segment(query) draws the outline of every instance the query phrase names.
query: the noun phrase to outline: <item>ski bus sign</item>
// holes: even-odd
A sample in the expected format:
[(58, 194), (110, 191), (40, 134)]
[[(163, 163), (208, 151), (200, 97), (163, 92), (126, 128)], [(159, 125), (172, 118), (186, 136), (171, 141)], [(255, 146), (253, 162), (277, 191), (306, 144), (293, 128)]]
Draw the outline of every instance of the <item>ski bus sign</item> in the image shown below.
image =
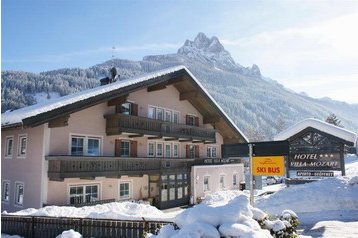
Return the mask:
[(255, 176), (263, 175), (264, 176), (284, 176), (285, 170), (285, 165), (284, 156), (254, 156), (253, 159), (252, 174)]

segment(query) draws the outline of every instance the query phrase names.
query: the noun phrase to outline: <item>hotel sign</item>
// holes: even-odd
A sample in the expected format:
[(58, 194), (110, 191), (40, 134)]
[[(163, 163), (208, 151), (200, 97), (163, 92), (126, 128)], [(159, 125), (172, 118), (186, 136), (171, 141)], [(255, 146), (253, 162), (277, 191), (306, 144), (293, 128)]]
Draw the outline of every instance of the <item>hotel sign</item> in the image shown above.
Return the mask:
[(294, 153), (289, 155), (289, 168), (295, 170), (304, 170), (308, 169), (317, 170), (339, 170), (341, 169), (341, 165), (340, 154), (338, 153)]
[(265, 176), (283, 176), (284, 174), (285, 163), (284, 162), (284, 156), (257, 156), (253, 157), (253, 167), (252, 172), (254, 176), (264, 175)]

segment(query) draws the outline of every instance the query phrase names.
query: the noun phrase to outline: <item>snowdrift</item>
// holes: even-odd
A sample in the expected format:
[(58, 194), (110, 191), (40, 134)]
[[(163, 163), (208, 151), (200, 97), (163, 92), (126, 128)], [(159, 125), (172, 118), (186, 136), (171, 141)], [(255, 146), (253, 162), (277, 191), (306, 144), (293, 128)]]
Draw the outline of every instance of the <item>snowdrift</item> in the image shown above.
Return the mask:
[(255, 203), (255, 206), (271, 214), (278, 214), (288, 207), (297, 213), (316, 212), (338, 210), (358, 210), (358, 176), (354, 176), (352, 177), (340, 177), (328, 178), (318, 181), (300, 185), (291, 186), (281, 190), (271, 195), (258, 198)]

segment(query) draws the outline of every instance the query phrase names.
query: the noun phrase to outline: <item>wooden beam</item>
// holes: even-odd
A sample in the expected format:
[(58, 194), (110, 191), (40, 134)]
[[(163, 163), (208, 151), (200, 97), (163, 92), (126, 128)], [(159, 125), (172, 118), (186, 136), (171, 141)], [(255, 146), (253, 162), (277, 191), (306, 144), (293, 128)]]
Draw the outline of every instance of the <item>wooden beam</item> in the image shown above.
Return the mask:
[(216, 116), (205, 116), (203, 119), (203, 124), (211, 124), (216, 123), (220, 121), (220, 117)]
[(202, 140), (200, 141), (194, 141), (191, 143), (202, 143), (206, 142)]
[(193, 99), (192, 98), (198, 97), (198, 91), (194, 90), (186, 92), (184, 92), (180, 93), (180, 98), (181, 102), (183, 100)]
[(128, 136), (129, 138), (142, 137), (145, 135), (143, 134), (136, 134), (134, 135), (130, 135)]
[(205, 141), (204, 144), (215, 144), (217, 142), (215, 141)]
[(68, 126), (68, 120), (70, 117), (70, 115), (66, 115), (52, 120), (50, 122), (49, 120), (48, 127), (50, 128), (63, 127)]
[(80, 177), (80, 179), (89, 180), (95, 180), (95, 177)]
[(157, 85), (150, 86), (147, 88), (147, 92), (150, 92), (160, 90), (165, 89), (168, 83), (166, 80), (165, 82), (157, 84)]
[(124, 103), (127, 100), (128, 94), (126, 95), (120, 96), (112, 99), (107, 102), (107, 105), (110, 106), (120, 105)]
[(161, 139), (163, 137), (161, 136), (157, 136), (155, 137), (148, 137), (149, 140), (154, 139)]
[(223, 142), (225, 143), (223, 144), (229, 144), (240, 143), (244, 142), (239, 138), (224, 138)]

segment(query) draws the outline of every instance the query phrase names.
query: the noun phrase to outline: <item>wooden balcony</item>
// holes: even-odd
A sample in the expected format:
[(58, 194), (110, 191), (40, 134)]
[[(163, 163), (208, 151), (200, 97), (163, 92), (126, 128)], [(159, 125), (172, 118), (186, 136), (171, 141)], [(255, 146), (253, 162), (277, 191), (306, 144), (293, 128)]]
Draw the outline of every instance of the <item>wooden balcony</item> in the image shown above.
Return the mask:
[(112, 157), (100, 157), (78, 156), (47, 156), (46, 159), (49, 163), (48, 168), (48, 176), (50, 180), (61, 181), (66, 178), (85, 178), (92, 179), (96, 177), (112, 177), (117, 178), (124, 175), (133, 176), (141, 176), (145, 174), (156, 174), (170, 170), (190, 171), (190, 169), (194, 162), (194, 159), (189, 159), (177, 158), (173, 159), (153, 158), (134, 158)]
[(106, 131), (107, 135), (114, 135), (119, 134), (123, 132), (127, 133), (131, 133), (143, 135), (152, 135), (160, 137), (168, 137), (173, 138), (194, 140), (206, 142), (216, 142), (215, 131), (214, 129), (210, 129), (187, 125), (168, 122), (141, 117), (121, 114), (111, 114), (109, 115), (105, 115), (106, 121)]

